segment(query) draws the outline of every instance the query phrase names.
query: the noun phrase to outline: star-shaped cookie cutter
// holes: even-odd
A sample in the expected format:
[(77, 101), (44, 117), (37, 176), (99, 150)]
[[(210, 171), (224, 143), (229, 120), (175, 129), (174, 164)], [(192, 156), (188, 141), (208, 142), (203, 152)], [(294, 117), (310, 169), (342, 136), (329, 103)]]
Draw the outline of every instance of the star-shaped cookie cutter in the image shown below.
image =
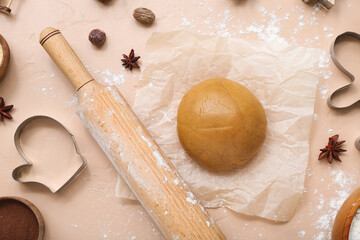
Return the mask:
[[(41, 115), (37, 115), (29, 118), (22, 122), (17, 129), (14, 135), (14, 142), (17, 150), (20, 155), (26, 162), (26, 164), (21, 165), (14, 169), (12, 173), (12, 176), (15, 181), (22, 183), (38, 183), (44, 186), (49, 189), (53, 193), (55, 193), (62, 189), (71, 183), (74, 179), (80, 175), (82, 171), (87, 167), (87, 163), (84, 157), (80, 153), (73, 135), (69, 131), (65, 126), (58, 121), (48, 116)], [(24, 181), (20, 180), (21, 173), (22, 169), (33, 165), (29, 158), (27, 157), (22, 148), (20, 142), (21, 135), (25, 127), (32, 122), (39, 119), (47, 119), (55, 122), (61, 126), (70, 136), (74, 146), (76, 154), (81, 158), (82, 163), (73, 175), (64, 182), (61, 186), (57, 187), (53, 187), (44, 183), (36, 181)]]
[[(352, 107), (355, 105), (360, 104), (360, 99), (359, 99), (352, 103), (344, 106), (340, 106), (336, 105), (333, 103), (333, 99), (335, 95), (338, 95), (343, 91), (351, 87), (355, 80), (355, 76), (352, 74), (342, 66), (336, 56), (335, 52), (335, 48), (338, 43), (343, 40), (344, 37), (351, 37), (355, 39), (360, 41), (360, 34), (353, 32), (344, 32), (336, 37), (330, 48), (330, 55), (334, 63), (338, 69), (342, 72), (350, 79), (350, 83), (337, 89), (328, 96), (327, 103), (329, 107), (330, 108), (336, 110), (343, 109), (347, 109)], [(356, 148), (360, 151), (360, 137), (356, 139), (355, 144)]]

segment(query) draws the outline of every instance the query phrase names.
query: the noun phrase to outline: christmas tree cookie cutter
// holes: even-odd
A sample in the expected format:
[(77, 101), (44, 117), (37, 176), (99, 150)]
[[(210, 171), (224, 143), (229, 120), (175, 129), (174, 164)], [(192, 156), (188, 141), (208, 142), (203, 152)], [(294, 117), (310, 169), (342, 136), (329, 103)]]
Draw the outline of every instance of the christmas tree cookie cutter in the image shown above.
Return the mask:
[[(29, 118), (22, 122), (17, 129), (14, 135), (14, 142), (17, 150), (21, 157), (24, 159), (26, 163), (15, 168), (12, 173), (12, 176), (15, 181), (22, 183), (38, 183), (46, 187), (53, 193), (55, 193), (67, 186), (77, 177), (81, 174), (86, 167), (87, 163), (84, 157), (80, 153), (73, 135), (69, 131), (65, 126), (58, 121), (48, 116), (41, 115), (37, 115)], [(25, 153), (22, 146), (21, 139), (24, 129), (34, 123), (38, 120), (38, 125), (42, 124), (46, 122), (50, 124), (49, 126), (54, 126), (59, 129), (63, 132), (66, 137), (68, 133), (70, 138), (71, 139), (69, 145), (73, 144), (74, 150), (74, 157), (68, 159), (64, 159), (65, 165), (66, 174), (62, 174), (61, 177), (56, 178), (56, 176), (52, 175), (53, 171), (52, 172), (47, 167), (51, 165), (54, 171), (53, 165), (47, 163), (47, 165), (39, 167), (39, 161), (37, 161), (37, 165), (33, 164), (32, 160)], [(31, 170), (38, 173), (41, 172), (45, 174), (39, 176), (33, 175), (29, 177), (25, 174)], [(59, 176), (61, 173), (62, 168), (59, 168)], [(71, 169), (66, 169), (66, 167), (71, 165)], [(56, 179), (56, 181), (49, 181), (49, 179)], [(27, 178), (22, 178), (24, 174)]]
[[(351, 87), (355, 80), (355, 76), (343, 67), (340, 63), (336, 56), (335, 51), (336, 46), (340, 41), (344, 41), (344, 37), (350, 37), (355, 39), (356, 40), (360, 41), (360, 34), (353, 32), (344, 32), (336, 37), (330, 48), (330, 55), (336, 67), (342, 72), (350, 79), (350, 83), (337, 89), (333, 92), (330, 95), (327, 100), (327, 105), (328, 103), (329, 108), (336, 110), (344, 109), (348, 109), (356, 105), (360, 104), (360, 99), (359, 99), (354, 102), (344, 106), (340, 106), (336, 105), (333, 101), (333, 99), (336, 95), (340, 95), (343, 91)], [(356, 148), (360, 151), (360, 137), (356, 139), (355, 144)]]

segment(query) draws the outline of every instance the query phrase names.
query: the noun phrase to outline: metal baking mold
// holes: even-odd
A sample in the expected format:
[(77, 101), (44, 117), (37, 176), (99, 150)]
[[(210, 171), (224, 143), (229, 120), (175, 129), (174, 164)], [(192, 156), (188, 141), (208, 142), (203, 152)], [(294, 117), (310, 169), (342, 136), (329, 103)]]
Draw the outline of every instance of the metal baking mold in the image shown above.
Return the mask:
[[(53, 193), (55, 193), (62, 189), (71, 183), (74, 179), (80, 175), (82, 171), (86, 168), (87, 164), (85, 158), (81, 155), (79, 151), (74, 137), (65, 126), (58, 121), (48, 116), (41, 115), (37, 115), (29, 118), (22, 122), (19, 126), (15, 132), (14, 137), (14, 142), (17, 150), (20, 155), (26, 162), (26, 164), (21, 165), (13, 170), (12, 175), (13, 179), (18, 182), (23, 183), (27, 183), (31, 182), (34, 183), (38, 183), (44, 186), (49, 189)], [(60, 187), (54, 188), (44, 183), (36, 181), (23, 181), (19, 180), (21, 171), (24, 167), (28, 167), (33, 165), (29, 158), (27, 157), (22, 148), (20, 142), (21, 135), (25, 127), (33, 121), (40, 119), (47, 119), (55, 122), (61, 126), (70, 136), (74, 146), (76, 152), (79, 156), (82, 161), (81, 165), (72, 176), (61, 185)]]
[(330, 54), (333, 61), (337, 68), (342, 72), (350, 79), (350, 83), (336, 90), (328, 97), (327, 102), (328, 106), (333, 109), (346, 109), (351, 107), (360, 102), (360, 99), (359, 99), (352, 103), (348, 105), (344, 106), (336, 106), (333, 102), (333, 97), (338, 94), (342, 91), (347, 89), (351, 87), (355, 79), (354, 75), (352, 74), (343, 67), (340, 63), (336, 56), (335, 52), (335, 48), (337, 44), (341, 41), (343, 37), (350, 37), (355, 38), (355, 39), (360, 41), (360, 35), (354, 32), (344, 32), (336, 37), (335, 41), (332, 44), (330, 48)]
[(4, 13), (8, 15), (12, 12), (10, 11), (12, 11), (10, 7), (13, 1), (14, 0), (9, 0), (6, 6), (0, 6), (0, 12)]
[[(348, 105), (342, 106), (338, 106), (333, 103), (333, 96), (338, 95), (343, 91), (351, 87), (355, 80), (355, 76), (345, 69), (340, 63), (336, 56), (335, 52), (335, 48), (337, 44), (341, 41), (343, 41), (342, 37), (350, 37), (355, 38), (355, 39), (360, 41), (360, 35), (354, 32), (344, 32), (336, 37), (335, 41), (332, 44), (330, 48), (330, 54), (333, 61), (337, 68), (342, 72), (350, 79), (350, 83), (344, 86), (337, 89), (333, 92), (330, 95), (327, 100), (327, 105), (328, 103), (329, 108), (336, 110), (343, 109), (347, 109), (352, 107), (355, 105), (360, 103), (360, 99), (359, 99), (352, 103)], [(360, 151), (360, 137), (356, 139), (355, 144), (356, 148)]]
[[(317, 2), (318, 2), (324, 7), (329, 10), (330, 9), (335, 5), (335, 0), (317, 0)], [(308, 3), (309, 3), (313, 0), (303, 0), (303, 2)]]

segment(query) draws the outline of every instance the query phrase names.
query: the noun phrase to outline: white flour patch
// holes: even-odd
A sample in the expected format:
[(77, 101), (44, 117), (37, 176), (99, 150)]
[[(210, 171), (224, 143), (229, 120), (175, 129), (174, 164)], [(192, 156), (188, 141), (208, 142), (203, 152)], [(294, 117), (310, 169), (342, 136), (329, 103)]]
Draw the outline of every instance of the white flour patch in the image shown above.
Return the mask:
[(317, 207), (317, 210), (321, 212), (313, 226), (320, 232), (313, 238), (319, 240), (331, 239), (331, 232), (335, 217), (339, 209), (343, 203), (350, 194), (352, 187), (356, 182), (352, 176), (348, 176), (343, 170), (332, 170), (329, 175), (329, 179), (332, 179), (332, 183), (329, 184), (328, 189), (334, 186), (337, 188), (330, 191), (335, 193), (332, 198), (328, 200), (324, 200), (322, 193), (318, 198), (320, 203)]
[(125, 81), (124, 74), (123, 72), (119, 73), (113, 73), (108, 69), (105, 70), (100, 73), (100, 75), (101, 79), (104, 84), (109, 85), (120, 85), (124, 83)]
[(234, 17), (230, 14), (230, 10), (228, 9), (227, 8), (224, 12), (224, 17), (221, 23), (215, 25), (215, 27), (217, 30), (218, 35), (222, 37), (231, 37), (231, 34), (229, 29), (227, 25), (233, 18)]
[(320, 194), (319, 201), (319, 205), (317, 205), (317, 209), (320, 210), (323, 208), (324, 204), (324, 199), (323, 194)]
[(161, 167), (163, 167), (167, 170), (169, 171), (171, 170), (169, 166), (166, 162), (164, 158), (162, 156), (158, 151), (154, 151), (153, 154), (153, 155), (156, 159), (157, 161), (157, 165)]
[(189, 197), (186, 198), (187, 202), (188, 202), (194, 205), (198, 202), (197, 201)]
[(71, 97), (71, 99), (66, 101), (67, 102), (65, 102), (68, 107), (72, 107), (78, 104), (78, 98), (77, 94), (73, 94)]
[(320, 232), (317, 236), (315, 236), (314, 240), (325, 240), (326, 238), (326, 236), (324, 232)]
[(304, 231), (299, 231), (298, 233), (298, 237), (302, 239), (304, 239), (306, 235), (306, 232)]
[(182, 25), (184, 26), (188, 26), (192, 23), (185, 18), (185, 17), (182, 19)]
[(319, 82), (318, 88), (320, 92), (322, 100), (323, 99), (325, 99), (327, 94), (329, 90), (328, 80), (332, 74), (333, 73), (329, 70), (330, 64), (330, 59), (327, 52), (326, 51), (322, 51), (322, 52), (319, 59), (319, 66), (318, 64), (319, 69), (320, 69), (318, 73), (319, 77), (323, 79), (320, 83)]
[(276, 41), (281, 44), (287, 44), (287, 41), (282, 37), (280, 37), (280, 30), (281, 18), (278, 18), (274, 11), (269, 13), (262, 7), (258, 8), (258, 10), (264, 15), (262, 16), (266, 17), (270, 19), (266, 21), (266, 25), (262, 24), (254, 23), (246, 27), (245, 31), (241, 30), (241, 33), (252, 33), (257, 35), (259, 39), (269, 42), (270, 41)]
[(86, 68), (89, 72), (93, 72), (94, 74), (94, 78), (100, 83), (108, 86), (119, 85), (125, 83), (125, 68), (118, 72), (114, 72), (109, 69), (101, 70), (95, 69), (97, 70), (93, 70), (93, 66), (86, 66)]

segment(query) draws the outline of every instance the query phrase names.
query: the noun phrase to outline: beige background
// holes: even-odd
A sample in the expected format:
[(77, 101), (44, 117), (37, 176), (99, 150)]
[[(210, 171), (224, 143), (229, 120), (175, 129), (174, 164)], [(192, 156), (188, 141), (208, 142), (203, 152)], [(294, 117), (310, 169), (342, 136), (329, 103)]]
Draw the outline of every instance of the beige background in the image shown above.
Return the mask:
[[(137, 55), (144, 55), (145, 42), (153, 31), (185, 30), (208, 34), (268, 40), (273, 37), (283, 37), (288, 43), (320, 48), (327, 51), (336, 34), (349, 30), (360, 32), (360, 19), (358, 15), (360, 1), (354, 0), (337, 1), (336, 6), (329, 11), (306, 5), (300, 0), (280, 0), (276, 1), (260, 0), (146, 1), (114, 0), (105, 5), (93, 0), (84, 1), (56, 0), (42, 1), (38, 0), (28, 1), (15, 0), (12, 6), (13, 16), (0, 15), (0, 32), (7, 40), (11, 49), (11, 62), (7, 76), (0, 81), (0, 96), (4, 97), (7, 104), (15, 104), (13, 112), (14, 120), (0, 123), (0, 196), (13, 195), (25, 197), (38, 206), (46, 221), (46, 239), (162, 239), (161, 233), (140, 205), (133, 202), (123, 202), (115, 197), (116, 172), (80, 121), (75, 112), (74, 90), (38, 43), (38, 35), (44, 27), (53, 26), (61, 30), (95, 78), (103, 82), (110, 80), (118, 84), (124, 76), (124, 83), (118, 87), (131, 103), (134, 97), (132, 89), (139, 75), (138, 71), (129, 72), (123, 70), (120, 62), (122, 52), (127, 54), (133, 47)], [(209, 210), (213, 217), (229, 239), (327, 239), (337, 210), (348, 194), (355, 189), (360, 178), (360, 154), (353, 145), (354, 141), (360, 134), (360, 111), (355, 108), (349, 111), (334, 112), (327, 107), (325, 98), (329, 92), (347, 82), (341, 73), (330, 63), (324, 65), (319, 74), (320, 80), (311, 139), (311, 147), (305, 192), (294, 217), (289, 223), (281, 224), (233, 213), (225, 209)], [(88, 167), (82, 175), (67, 188), (55, 195), (40, 185), (16, 183), (11, 177), (12, 170), (23, 162), (13, 145), (13, 135), (16, 128), (25, 118), (38, 114), (50, 115), (64, 124), (74, 134), (80, 149), (88, 161)], [(318, 149), (325, 146), (328, 137), (338, 132), (341, 139), (345, 139), (348, 152), (342, 155), (343, 162), (330, 165), (325, 161), (317, 161)], [(339, 47), (343, 50), (339, 54), (345, 65), (356, 75), (360, 75), (360, 44), (348, 43)], [(137, 7), (147, 7), (153, 10), (157, 16), (157, 22), (151, 27), (144, 27), (134, 21), (131, 11)], [(99, 50), (88, 44), (87, 35), (94, 28), (104, 29), (108, 36), (106, 44)], [(356, 90), (349, 92), (347, 99), (356, 98)], [(2, 5), (7, 1), (1, 0)]]

